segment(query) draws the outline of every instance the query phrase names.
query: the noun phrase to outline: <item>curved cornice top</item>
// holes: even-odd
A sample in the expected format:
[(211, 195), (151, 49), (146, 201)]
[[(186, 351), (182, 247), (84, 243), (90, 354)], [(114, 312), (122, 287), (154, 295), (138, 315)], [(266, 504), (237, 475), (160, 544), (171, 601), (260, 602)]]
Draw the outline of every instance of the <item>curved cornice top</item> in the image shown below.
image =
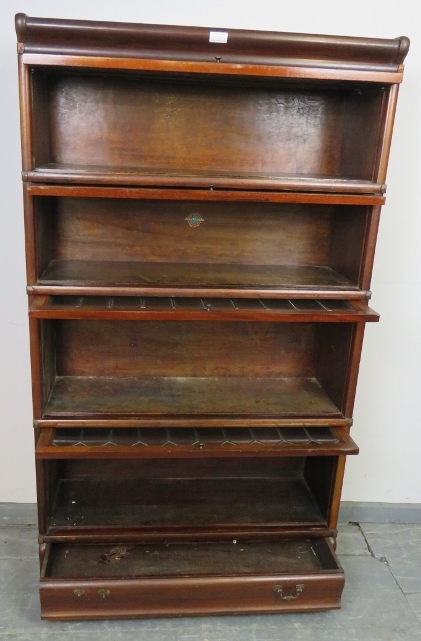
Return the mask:
[[(21, 13), (16, 15), (16, 29), (20, 50), (26, 53), (40, 53), (87, 56), (98, 56), (210, 62), (220, 61), (230, 63), (327, 67), (346, 69), (361, 69), (373, 71), (399, 71), (409, 49), (409, 39), (403, 36), (395, 39), (380, 39), (241, 30), (231, 29), (173, 26), (36, 18)], [(225, 42), (209, 42), (213, 39), (227, 40)], [(210, 37), (210, 32), (215, 32), (220, 35)]]

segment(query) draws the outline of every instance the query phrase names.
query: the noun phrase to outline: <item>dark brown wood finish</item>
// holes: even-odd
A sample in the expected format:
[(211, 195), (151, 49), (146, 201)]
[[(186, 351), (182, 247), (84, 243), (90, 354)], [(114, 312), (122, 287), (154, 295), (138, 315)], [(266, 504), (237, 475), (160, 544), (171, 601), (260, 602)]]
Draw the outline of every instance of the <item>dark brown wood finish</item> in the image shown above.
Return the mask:
[(321, 192), (336, 194), (357, 194), (381, 197), (386, 192), (386, 185), (366, 180), (358, 180), (347, 177), (339, 178), (332, 176), (326, 178), (317, 174), (298, 176), (275, 174), (264, 176), (257, 174), (251, 174), (223, 175), (219, 172), (204, 172), (202, 176), (198, 171), (184, 174), (180, 171), (172, 174), (170, 168), (161, 168), (152, 174), (141, 167), (136, 167), (131, 170), (120, 166), (107, 170), (90, 165), (79, 168), (51, 163), (45, 166), (23, 173), (23, 180), (46, 183), (64, 183), (86, 185), (94, 184), (99, 185), (113, 185), (149, 187), (153, 186), (171, 188), (187, 188), (217, 190), (270, 190)]
[(45, 359), (44, 368), (48, 393), (44, 395), (43, 416), (47, 418), (72, 417), (124, 418), (141, 417), (159, 419), (195, 415), (198, 419), (217, 416), (255, 418), (339, 417), (345, 415), (343, 406), (349, 384), (347, 376), (354, 328), (354, 323), (325, 323), (303, 322), (286, 323), (248, 322), (241, 331), (238, 322), (209, 321), (204, 323), (188, 321), (186, 315), (183, 321), (171, 321), (168, 314), (166, 322), (94, 320), (42, 320)]
[(378, 68), (384, 65), (388, 70), (399, 72), (409, 48), (409, 40), (405, 36), (392, 40), (240, 30), (229, 29), (229, 42), (223, 47), (210, 43), (208, 28), (155, 25), (138, 25), (127, 23), (59, 20), (29, 17), (20, 12), (16, 17), (16, 30), (21, 52), (55, 52), (80, 55), (112, 55), (117, 58), (130, 56), (143, 58), (184, 60), (195, 59), (215, 60), (214, 52), (222, 50), (230, 62), (255, 64), (267, 59), (268, 64), (280, 66), (287, 61), (288, 66), (301, 63), (304, 59), (308, 65), (345, 67), (349, 66)]
[(142, 200), (188, 201), (251, 202), (258, 202), (330, 205), (383, 205), (386, 197), (378, 195), (352, 193), (348, 194), (300, 192), (264, 191), (251, 191), (195, 189), (188, 190), (163, 188), (107, 187), (96, 185), (61, 185), (24, 182), (24, 190), (31, 196), (52, 196), (82, 198), (118, 198)]
[(141, 418), (137, 417), (111, 418), (97, 417), (93, 418), (81, 417), (39, 418), (34, 421), (36, 428), (95, 428), (165, 428), (169, 427), (190, 428), (259, 427), (263, 428), (282, 427), (349, 427), (352, 423), (352, 419), (339, 416), (318, 418), (310, 417), (268, 418), (264, 416), (255, 416), (246, 418), (234, 415), (227, 418), (213, 416), (201, 417), (189, 415), (181, 417), (172, 416)]
[(188, 415), (193, 416), (207, 425), (211, 419), (218, 418), (225, 422), (231, 419), (238, 419), (243, 423), (263, 418), (270, 419), (275, 422), (279, 419), (343, 418), (343, 415), (314, 377), (296, 377), (286, 378), (252, 377), (170, 377), (120, 378), (116, 377), (64, 376), (57, 377), (43, 416), (47, 418), (63, 419), (80, 418), (145, 419), (155, 426), (163, 421), (169, 423), (178, 418), (183, 422)]
[[(241, 296), (248, 296), (253, 290), (273, 291), (273, 296), (282, 296), (297, 289), (316, 293), (323, 291), (326, 298), (332, 291), (344, 297), (364, 297), (366, 291), (360, 290), (363, 263), (370, 263), (366, 250), (374, 208), (333, 205), (270, 203), (216, 202), (168, 200), (144, 200), (142, 190), (135, 191), (140, 200), (124, 197), (125, 192), (114, 190), (114, 194), (124, 198), (110, 198), (34, 197), (35, 218), (33, 224), (38, 260), (37, 275), (31, 286), (33, 293), (58, 293), (61, 287), (72, 288), (72, 293), (83, 292), (83, 288), (95, 288), (95, 293), (119, 292), (119, 287), (130, 288), (140, 294), (188, 291), (190, 296), (239, 291)], [(191, 219), (198, 219), (198, 224), (192, 226)]]
[(377, 180), (385, 181), (386, 177), (388, 163), (391, 143), (394, 122), (399, 89), (399, 84), (392, 84), (390, 88), (388, 99), (384, 104), (384, 116), (382, 113), (382, 120), (384, 120), (384, 136), (380, 137), (378, 144), (379, 149), (378, 154), (378, 165)]
[(32, 116), (33, 116), (30, 102), (31, 100), (31, 92), (30, 79), (31, 71), (29, 67), (23, 63), (22, 56), (18, 55), (19, 91), (20, 115), (21, 139), (22, 168), (23, 172), (30, 170), (32, 166), (33, 153), (32, 142), (33, 132), (32, 134), (33, 125)]
[(334, 529), (336, 529), (338, 521), (340, 505), (340, 500), (345, 470), (346, 456), (338, 456), (336, 468), (335, 477), (332, 479), (333, 483), (330, 506), (329, 507), (328, 525)]
[(174, 429), (158, 428), (154, 430), (148, 429), (139, 432), (137, 428), (115, 429), (88, 428), (80, 430), (70, 429), (43, 429), (36, 447), (36, 457), (41, 459), (98, 458), (175, 458), (238, 457), (309, 456), (334, 455), (339, 453), (354, 454), (358, 453), (358, 448), (344, 429), (302, 428), (293, 428), (260, 428), (252, 430), (248, 428), (213, 428), (199, 430), (194, 428)]
[(33, 208), (34, 204), (34, 200), (30, 196), (24, 185), (23, 193), (24, 209), (25, 246), (26, 262), (26, 271), (27, 283), (31, 283), (36, 282), (37, 276), (41, 270), (36, 258), (37, 250), (37, 243), (35, 240), (35, 221)]
[(328, 537), (335, 542), (337, 531), (327, 526), (325, 522), (313, 523), (291, 523), (273, 526), (269, 524), (243, 527), (239, 524), (232, 526), (214, 526), (191, 529), (182, 527), (154, 528), (150, 530), (137, 526), (108, 526), (74, 527), (66, 525), (62, 528), (49, 527), (48, 532), (43, 532), (40, 538), (44, 543), (68, 542), (72, 543), (76, 542), (91, 544), (114, 544), (140, 542), (162, 542), (175, 541), (179, 542), (204, 541), (227, 541), (252, 538), (257, 541), (264, 541), (274, 537), (281, 539), (294, 539), (309, 536), (317, 538)]
[(292, 67), (286, 65), (278, 66), (266, 65), (225, 63), (221, 65), (218, 61), (210, 62), (160, 60), (132, 58), (123, 58), (45, 54), (22, 53), (22, 58), (25, 64), (53, 67), (60, 66), (74, 68), (129, 70), (156, 72), (162, 72), (170, 74), (179, 73), (188, 73), (214, 75), (242, 76), (256, 78), (295, 78), (308, 81), (319, 81), (383, 83), (400, 83), (403, 79), (403, 65), (399, 65), (396, 71), (374, 70), (364, 67), (357, 69), (335, 65), (322, 67), (299, 65)]
[[(51, 469), (55, 475), (55, 485), (48, 488), (51, 499), (47, 516), (47, 532), (49, 536), (63, 537), (75, 532), (86, 540), (106, 535), (123, 536), (125, 527), (132, 540), (152, 540), (156, 537), (175, 540), (236, 537), (252, 533), (262, 538), (271, 533), (285, 536), (291, 531), (325, 536), (330, 502), (331, 479), (335, 472), (339, 450), (332, 449), (326, 454), (307, 445), (308, 451), (313, 451), (314, 455), (257, 458), (247, 451), (239, 458), (213, 457), (211, 451), (207, 457), (126, 459), (123, 467), (118, 459), (78, 458), (47, 459), (42, 462), (47, 479)], [(319, 466), (324, 472), (323, 476), (316, 474)]]
[(40, 541), (42, 618), (75, 619), (322, 610), (339, 607), (344, 575), (328, 540), (335, 537), (346, 455), (359, 451), (349, 435), (365, 324), (379, 319), (367, 304), (398, 91), (410, 42), (405, 36), (394, 40), (45, 19), (17, 15), (27, 271)]
[[(30, 344), (31, 364), (32, 399), (33, 409), (33, 415), (35, 419), (41, 418), (42, 414), (43, 403), (45, 399), (44, 396), (44, 373), (43, 368), (44, 364), (42, 358), (42, 340), (40, 323), (34, 319), (29, 319)], [(47, 376), (52, 369), (48, 368)]]
[[(32, 76), (32, 109), (44, 116), (43, 128), (34, 127), (32, 169), (26, 173), (27, 178), (38, 181), (109, 182), (114, 183), (208, 187), (286, 189), (378, 193), (384, 191), (384, 185), (373, 182), (378, 127), (383, 103), (382, 86), (375, 85), (368, 90), (360, 88), (308, 87), (271, 80), (262, 85), (243, 80), (241, 84), (221, 75), (204, 83), (199, 76), (173, 78), (138, 74), (114, 75), (42, 73), (35, 67)], [(107, 142), (102, 133), (109, 127), (113, 129), (113, 143)], [(361, 128), (360, 145), (355, 144), (357, 126)], [(101, 105), (100, 117), (91, 118), (96, 111), (95, 105)]]
[[(59, 563), (66, 555), (61, 544), (50, 545), (44, 561), (41, 582), (41, 602), (43, 617), (49, 619), (67, 619), (165, 616), (222, 613), (259, 613), (321, 610), (339, 607), (344, 582), (342, 569), (328, 541), (324, 539), (299, 539), (294, 541), (273, 541), (264, 544), (246, 541), (237, 547), (230, 543), (177, 544), (173, 546), (147, 545), (132, 547), (132, 556), (146, 556), (156, 551), (160, 561), (153, 575), (145, 577), (145, 572), (139, 569), (139, 574), (130, 579), (117, 575), (115, 570), (107, 573), (108, 564), (104, 562), (103, 576), (87, 578), (85, 573), (92, 566), (91, 574), (98, 574), (98, 558), (111, 553), (108, 546), (73, 546), (69, 548), (68, 563)], [(80, 563), (84, 557), (88, 560), (81, 566), (76, 566), (69, 577), (71, 563)], [(226, 564), (233, 569), (231, 575), (226, 575)], [(183, 576), (177, 568), (183, 565), (186, 569)]]
[(248, 321), (304, 322), (310, 320), (314, 322), (377, 322), (380, 316), (364, 303), (351, 301), (322, 299), (289, 299), (213, 298), (170, 298), (154, 297), (150, 298), (121, 296), (115, 297), (79, 296), (38, 296), (31, 305), (29, 311), (29, 318), (113, 320), (176, 320), (215, 321), (219, 320)]
[[(110, 285), (101, 280), (94, 285), (89, 285), (81, 278), (76, 285), (62, 284), (66, 281), (60, 280), (54, 284), (27, 286), (28, 295), (43, 295), (90, 296), (100, 296), (117, 297), (125, 295), (129, 297), (179, 297), (202, 298), (212, 297), (219, 298), (248, 298), (308, 299), (367, 300), (372, 295), (369, 290), (362, 291), (355, 287), (348, 289), (346, 287), (338, 288), (334, 285), (321, 287), (320, 282), (323, 272), (337, 282), (334, 271), (329, 269), (324, 270), (306, 268), (303, 273), (299, 268), (296, 272), (300, 281), (303, 282), (303, 275), (311, 274), (316, 285), (312, 287), (307, 286), (297, 287), (296, 278), (289, 286), (279, 287), (279, 277), (270, 289), (256, 287), (254, 277), (252, 287), (224, 286), (210, 288), (208, 284), (204, 287), (185, 286), (177, 287), (173, 284), (169, 286), (157, 286), (156, 281), (149, 287), (143, 284), (139, 286), (127, 285), (123, 282), (118, 285), (114, 283)], [(124, 274), (136, 272), (136, 266), (123, 264)], [(178, 265), (175, 269), (180, 277), (180, 271), (189, 272), (186, 267)], [(236, 268), (236, 275), (239, 281), (244, 282), (241, 271)], [(210, 271), (213, 277), (220, 276), (220, 272)], [(249, 274), (255, 277), (256, 271), (249, 268)], [(72, 264), (71, 269), (85, 266)], [(280, 271), (284, 276), (286, 272), (281, 267)], [(154, 276), (154, 272), (149, 264), (148, 267)], [(291, 271), (287, 271), (287, 275), (291, 278)], [(111, 273), (108, 267), (107, 276)], [(87, 265), (92, 268), (92, 263)]]

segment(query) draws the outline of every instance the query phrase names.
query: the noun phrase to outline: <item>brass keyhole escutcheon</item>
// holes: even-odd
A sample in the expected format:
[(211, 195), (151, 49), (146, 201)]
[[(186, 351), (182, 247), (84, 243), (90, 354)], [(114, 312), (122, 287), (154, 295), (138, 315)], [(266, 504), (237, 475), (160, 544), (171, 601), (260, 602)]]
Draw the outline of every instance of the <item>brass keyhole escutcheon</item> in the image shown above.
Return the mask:
[(103, 588), (98, 591), (98, 593), (101, 597), (105, 599), (106, 598), (109, 596), (110, 592), (108, 589)]
[(85, 595), (85, 590), (81, 588), (76, 588), (75, 590), (74, 588), (74, 593), (77, 597), (81, 597)]
[(304, 589), (304, 584), (298, 584), (294, 586), (296, 587), (291, 586), (285, 587), (281, 585), (275, 585), (273, 588), (274, 594), (284, 600), (293, 600), (298, 598)]

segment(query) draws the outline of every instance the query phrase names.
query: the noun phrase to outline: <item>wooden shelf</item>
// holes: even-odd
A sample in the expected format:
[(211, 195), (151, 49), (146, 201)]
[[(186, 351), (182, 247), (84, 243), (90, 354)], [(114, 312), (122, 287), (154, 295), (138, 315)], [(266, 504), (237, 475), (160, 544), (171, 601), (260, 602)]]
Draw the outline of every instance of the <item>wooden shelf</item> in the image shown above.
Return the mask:
[[(234, 69), (228, 65), (207, 65), (208, 72), (217, 71), (210, 78), (196, 72), (179, 75), (136, 71), (117, 74), (110, 68), (99, 75), (92, 69), (72, 73), (56, 64), (44, 69), (36, 64), (43, 59), (39, 56), (33, 63), (34, 152), (24, 169), (24, 179), (35, 182), (101, 185), (121, 185), (250, 190), (255, 189), (329, 193), (380, 194), (385, 190), (383, 175), (379, 174), (377, 149), (383, 114), (385, 85), (319, 83), (312, 86), (307, 82), (261, 77), (259, 82), (244, 73), (244, 66)], [(101, 105), (101, 118), (92, 117), (97, 105)], [(112, 145), (103, 133), (113, 130)], [(242, 76), (237, 83), (233, 73)], [(78, 103), (78, 110), (68, 108)]]
[(231, 416), (246, 415), (250, 417), (342, 417), (341, 412), (331, 400), (315, 378), (296, 378), (182, 377), (155, 377), (133, 378), (70, 376), (57, 376), (53, 386), (44, 413), (44, 418), (73, 417), (113, 417), (154, 416), (158, 418), (184, 415)]
[(30, 292), (36, 294), (84, 293), (101, 294), (121, 294), (121, 287), (130, 295), (139, 294), (149, 295), (176, 296), (248, 296), (303, 296), (307, 293), (320, 297), (363, 298), (366, 294), (349, 280), (329, 267), (319, 266), (290, 266), (223, 264), (159, 263), (142, 263), (131, 261), (92, 261), (52, 260), (37, 283), (29, 287)]
[(302, 318), (302, 322), (228, 322), (223, 318), (209, 322), (199, 322), (187, 316), (184, 320), (168, 319), (164, 322), (108, 319), (104, 310), (105, 318), (70, 319), (63, 313), (64, 318), (31, 319), (43, 340), (43, 395), (39, 419), (140, 419), (150, 426), (170, 426), (172, 420), (223, 420), (243, 420), (248, 427), (263, 419), (328, 419), (345, 417), (343, 395), (347, 385), (346, 368), (338, 359), (338, 353), (347, 360), (350, 347), (364, 328), (364, 322), (316, 323), (311, 315)]
[[(263, 445), (237, 446), (244, 449), (241, 456), (219, 456), (227, 445), (212, 446), (203, 457), (189, 456), (187, 445), (168, 446), (177, 449), (177, 456), (165, 456), (166, 446), (138, 446), (131, 449), (150, 448), (148, 457), (119, 459), (116, 449), (125, 446), (113, 446), (116, 456), (96, 457), (94, 453), (85, 457), (60, 456), (78, 446), (51, 446), (60, 455), (38, 459), (37, 466), (49, 479), (48, 506), (43, 534), (50, 540), (69, 540), (74, 537), (85, 542), (122, 538), (128, 540), (218, 540), (253, 534), (260, 538), (274, 534), (290, 536), (294, 533), (317, 533), (321, 536), (328, 536), (330, 530), (328, 522), (331, 487), (330, 478), (337, 468), (340, 457), (356, 449), (345, 436), (341, 443), (283, 444), (276, 453), (273, 445), (264, 457), (254, 455), (253, 450), (263, 449)], [(185, 430), (173, 430), (180, 434), (179, 440), (186, 436)], [(238, 435), (237, 440), (244, 436), (245, 430), (237, 429)], [(321, 437), (326, 435), (326, 430), (318, 428)], [(208, 434), (215, 437), (215, 429)], [(280, 455), (282, 446), (285, 456)]]
[(112, 480), (100, 479), (60, 480), (48, 528), (49, 534), (64, 532), (66, 528), (81, 528), (81, 535), (89, 529), (104, 530), (110, 527), (136, 526), (137, 531), (152, 529), (156, 535), (160, 529), (199, 531), (208, 528), (225, 528), (257, 531), (263, 527), (273, 527), (284, 528), (294, 523), (304, 527), (319, 525), (326, 527), (326, 521), (313, 497), (305, 480), (299, 477), (285, 478), (229, 478), (162, 479), (136, 479)]
[(259, 190), (252, 191), (221, 189), (197, 188), (191, 189), (162, 187), (128, 187), (74, 184), (66, 184), (30, 182), (24, 182), (24, 188), (28, 195), (37, 196), (115, 199), (153, 200), (193, 202), (214, 202), (223, 203), (227, 202), (246, 203), (292, 203), (321, 205), (366, 205), (371, 206), (384, 204), (386, 199), (384, 195), (305, 192), (277, 191)]
[(151, 170), (147, 168), (122, 166), (118, 167), (69, 165), (64, 163), (49, 163), (24, 173), (27, 181), (49, 183), (61, 183), (98, 185), (157, 186), (193, 188), (251, 190), (255, 189), (273, 191), (319, 192), (345, 194), (383, 194), (386, 188), (384, 184), (337, 175), (301, 174), (287, 174), (247, 172), (184, 170), (171, 167)]

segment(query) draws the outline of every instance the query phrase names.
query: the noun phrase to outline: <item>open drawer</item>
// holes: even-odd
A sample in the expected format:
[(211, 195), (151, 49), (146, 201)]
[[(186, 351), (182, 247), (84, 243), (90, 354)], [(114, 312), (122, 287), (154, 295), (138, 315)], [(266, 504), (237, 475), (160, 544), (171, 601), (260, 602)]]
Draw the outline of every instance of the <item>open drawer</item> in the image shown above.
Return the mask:
[(205, 615), (215, 613), (262, 613), (322, 610), (340, 607), (340, 599), (344, 583), (343, 571), (328, 540), (322, 538), (304, 539), (294, 539), (255, 541), (242, 540), (205, 542), (141, 543), (120, 545), (48, 544), (42, 567), (40, 589), (42, 618), (47, 619), (86, 619), (188, 615)]

